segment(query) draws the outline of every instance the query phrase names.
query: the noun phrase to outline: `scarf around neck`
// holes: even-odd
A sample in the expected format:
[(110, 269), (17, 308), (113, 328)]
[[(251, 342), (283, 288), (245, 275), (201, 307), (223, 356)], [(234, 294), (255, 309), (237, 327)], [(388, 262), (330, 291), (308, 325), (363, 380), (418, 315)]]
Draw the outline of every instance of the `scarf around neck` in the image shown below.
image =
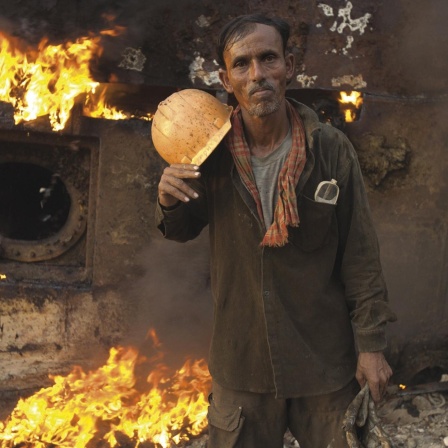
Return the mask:
[[(286, 100), (286, 105), (291, 124), (292, 146), (278, 177), (278, 199), (274, 211), (273, 222), (264, 236), (260, 246), (277, 247), (284, 246), (288, 241), (288, 226), (298, 227), (300, 222), (298, 214), (295, 189), (306, 162), (305, 135), (303, 124), (299, 115), (292, 105)], [(241, 110), (239, 105), (233, 113), (231, 130), (226, 137), (226, 142), (234, 160), (235, 165), (243, 183), (255, 201), (260, 221), (264, 222), (262, 206), (259, 192), (257, 188), (251, 164), (251, 155), (244, 133)]]

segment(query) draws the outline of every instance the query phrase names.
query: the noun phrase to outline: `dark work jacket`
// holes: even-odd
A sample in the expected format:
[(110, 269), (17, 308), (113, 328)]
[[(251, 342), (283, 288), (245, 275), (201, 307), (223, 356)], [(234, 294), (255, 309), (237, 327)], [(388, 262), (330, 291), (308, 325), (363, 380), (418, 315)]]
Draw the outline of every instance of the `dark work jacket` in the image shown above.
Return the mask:
[[(259, 246), (267, 229), (257, 214), (256, 204), (241, 181), (230, 153), (223, 142), (201, 166), (201, 178), (191, 184), (199, 194), (199, 198), (165, 211), (159, 205), (156, 211), (156, 223), (166, 238), (182, 242), (195, 238), (208, 223), (209, 228), (211, 255), (211, 279), (214, 302), (214, 327), (210, 352), (209, 367), (214, 380), (223, 387), (254, 392), (275, 392), (279, 398), (324, 394), (340, 389), (353, 378), (356, 367), (355, 341), (360, 351), (378, 351), (386, 348), (385, 323), (396, 318), (387, 305), (387, 294), (379, 258), (379, 250), (356, 153), (345, 135), (329, 125), (320, 123), (315, 113), (304, 105), (291, 100), (304, 122), (307, 144), (307, 161), (296, 188), (300, 226), (289, 230), (289, 241), (285, 246), (273, 248)], [(337, 205), (314, 202), (314, 194), (319, 182), (336, 179), (340, 190)]]

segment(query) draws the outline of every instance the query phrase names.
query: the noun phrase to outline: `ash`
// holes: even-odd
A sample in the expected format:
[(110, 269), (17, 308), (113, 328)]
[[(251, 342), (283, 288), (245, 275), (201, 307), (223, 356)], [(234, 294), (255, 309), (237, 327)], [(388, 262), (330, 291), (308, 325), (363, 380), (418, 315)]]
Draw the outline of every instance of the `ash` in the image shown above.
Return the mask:
[[(448, 448), (448, 393), (427, 393), (400, 397), (393, 395), (387, 396), (377, 408), (377, 413), (381, 420), (384, 430), (389, 436), (394, 448)], [(180, 448), (207, 448), (208, 435), (204, 435), (194, 441), (189, 442)], [(284, 439), (284, 448), (301, 448), (291, 433), (287, 432)], [(381, 448), (380, 446), (369, 448)]]
[(448, 445), (448, 393), (428, 393), (411, 396), (397, 397), (391, 397), (385, 400), (378, 408), (378, 414), (382, 421), (384, 430), (389, 434), (395, 448), (446, 448)]

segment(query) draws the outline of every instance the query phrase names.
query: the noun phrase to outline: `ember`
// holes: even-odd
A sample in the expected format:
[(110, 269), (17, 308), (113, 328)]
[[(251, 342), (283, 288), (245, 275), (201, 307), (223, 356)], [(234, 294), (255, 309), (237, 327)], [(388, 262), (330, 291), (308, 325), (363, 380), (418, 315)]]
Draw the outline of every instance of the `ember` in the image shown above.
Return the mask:
[(168, 448), (202, 433), (207, 425), (207, 397), (211, 381), (205, 360), (187, 361), (182, 368), (171, 374), (165, 365), (157, 364), (146, 379), (150, 390), (141, 394), (135, 387), (137, 379), (134, 372), (135, 367), (149, 361), (131, 347), (111, 348), (107, 363), (95, 371), (86, 373), (77, 365), (68, 376), (49, 376), (55, 382), (52, 387), (42, 389), (33, 396), (19, 401), (15, 409), (5, 422), (0, 424), (0, 448), (19, 446), (42, 448), (53, 446), (76, 448), (99, 446), (121, 446), (119, 440), (127, 439), (127, 446), (140, 447), (143, 442), (152, 442), (156, 447)]

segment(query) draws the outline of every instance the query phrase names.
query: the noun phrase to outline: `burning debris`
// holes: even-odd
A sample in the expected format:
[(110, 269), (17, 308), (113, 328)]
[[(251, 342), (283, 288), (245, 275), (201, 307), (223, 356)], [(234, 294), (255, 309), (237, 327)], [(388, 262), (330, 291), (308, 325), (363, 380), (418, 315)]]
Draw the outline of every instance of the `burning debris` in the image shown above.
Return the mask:
[[(21, 399), (11, 414), (4, 423), (0, 423), (0, 448), (23, 447), (35, 448), (62, 447), (79, 448), (88, 447), (157, 447), (168, 448), (179, 445), (201, 434), (207, 426), (207, 398), (211, 383), (209, 372), (204, 360), (186, 362), (179, 370), (172, 372), (161, 361), (160, 351), (151, 359), (144, 358), (132, 347), (115, 347), (110, 350), (108, 362), (95, 371), (86, 373), (77, 365), (68, 376), (50, 376), (55, 385), (42, 389), (28, 399)], [(139, 393), (136, 384), (141, 382), (134, 373), (150, 365), (152, 369), (147, 376), (145, 392)]]

